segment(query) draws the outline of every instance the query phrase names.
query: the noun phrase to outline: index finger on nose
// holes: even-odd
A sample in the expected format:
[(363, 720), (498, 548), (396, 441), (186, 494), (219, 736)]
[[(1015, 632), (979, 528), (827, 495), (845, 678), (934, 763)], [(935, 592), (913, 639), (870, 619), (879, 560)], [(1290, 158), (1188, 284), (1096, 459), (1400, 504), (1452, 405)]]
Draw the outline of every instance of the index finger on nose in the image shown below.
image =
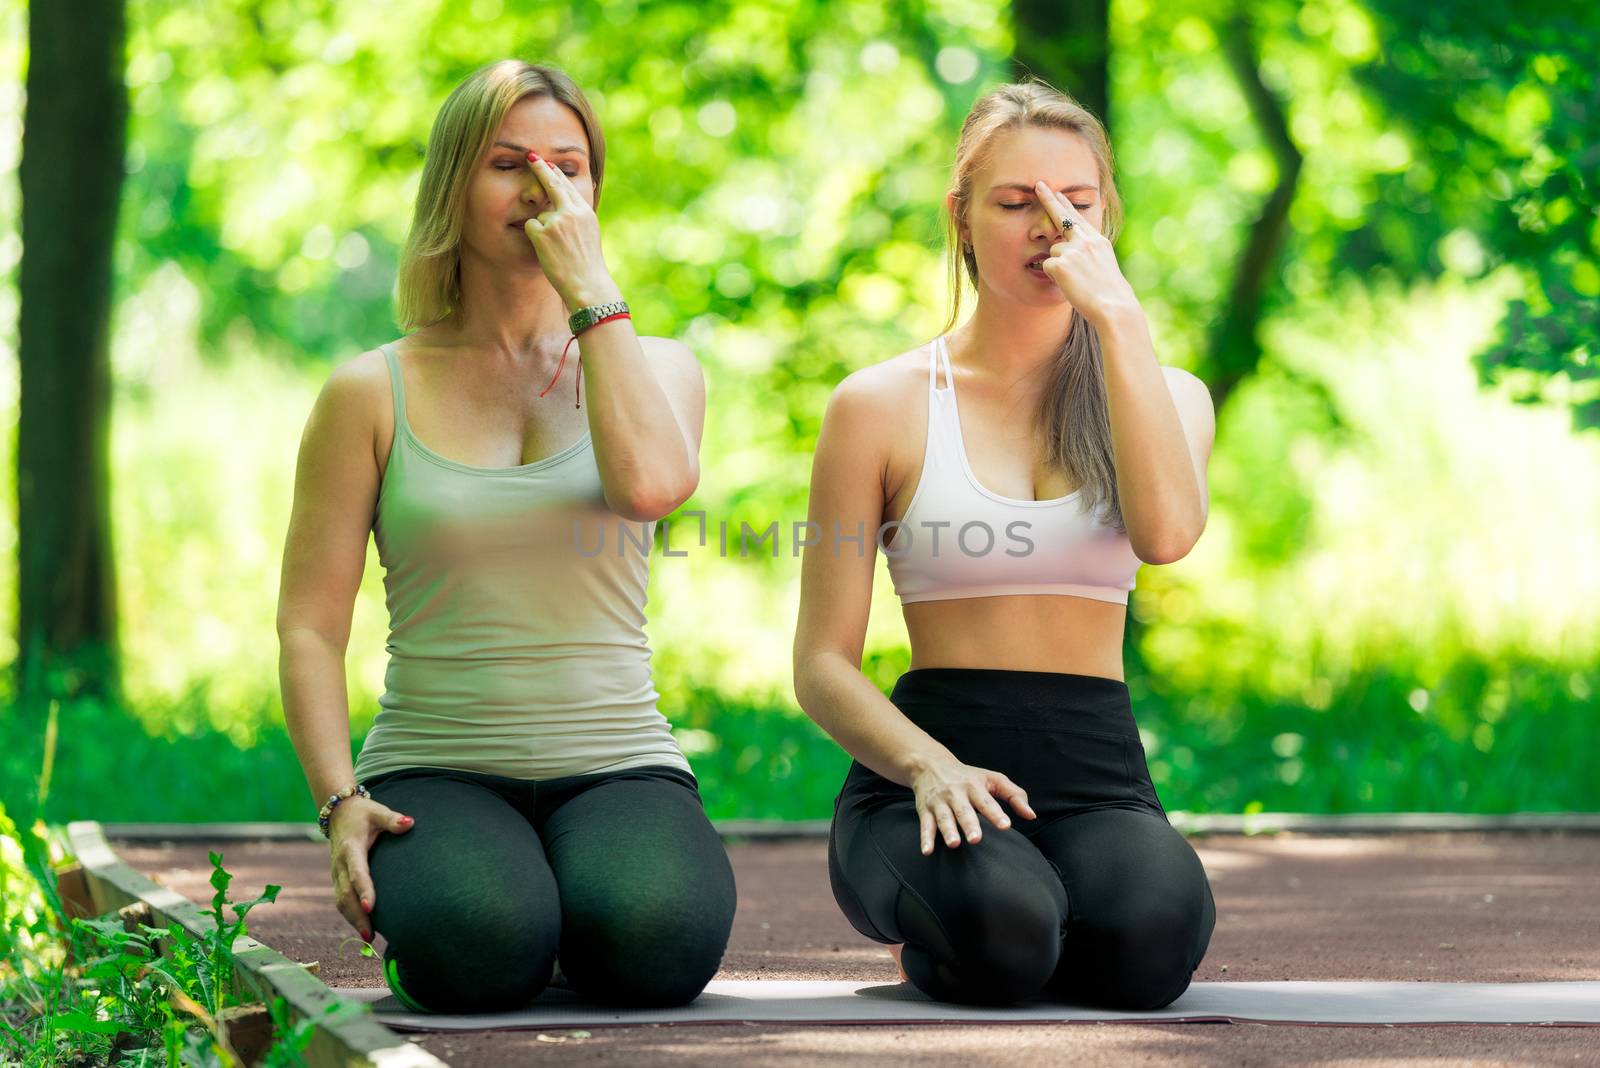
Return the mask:
[(1062, 224), (1063, 220), (1070, 220), (1077, 226), (1085, 221), (1067, 197), (1062, 196), (1041, 180), (1035, 183), (1035, 192), (1041, 203), (1045, 205), (1058, 230), (1064, 235), (1068, 232)]
[(531, 150), (527, 154), (526, 160), (535, 177), (538, 181), (553, 205), (557, 205), (557, 195), (549, 164)]
[(559, 210), (570, 205), (575, 194), (575, 190), (567, 176), (551, 162), (530, 152), (530, 162), (538, 175), (540, 181), (550, 198), (552, 205)]

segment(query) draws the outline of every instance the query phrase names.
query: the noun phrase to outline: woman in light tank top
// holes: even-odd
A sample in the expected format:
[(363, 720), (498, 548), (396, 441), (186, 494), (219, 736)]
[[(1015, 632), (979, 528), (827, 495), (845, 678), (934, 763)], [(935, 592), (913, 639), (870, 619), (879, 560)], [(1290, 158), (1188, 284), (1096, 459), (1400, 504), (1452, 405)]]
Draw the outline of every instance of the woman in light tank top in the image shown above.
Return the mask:
[[(593, 1000), (636, 1006), (680, 1005), (696, 997), (721, 963), (736, 899), (730, 862), (702, 807), (695, 778), (657, 706), (643, 624), (652, 528), (695, 490), (705, 391), (697, 360), (681, 343), (637, 334), (602, 255), (597, 210), (606, 158), (603, 133), (583, 92), (561, 71), (508, 59), (482, 67), (450, 93), (433, 125), (397, 289), (403, 337), (337, 367), (317, 400), (303, 437), (278, 610), (285, 715), (314, 797), (326, 814), (337, 908), (367, 942), (383, 934), (385, 976), (396, 998), (413, 1011), (491, 1012), (518, 1008), (556, 981)], [(374, 726), (352, 764), (342, 661), (370, 530), (382, 561), (390, 626), (385, 684)]]
[[(1161, 1009), (1186, 990), (1216, 923), (1212, 891), (1196, 852), (1170, 824), (1149, 775), (1120, 660), (1127, 601), (1140, 563), (1165, 564), (1188, 554), (1205, 525), (1214, 415), (1207, 388), (1191, 374), (1159, 365), (1141, 308), (1112, 251), (1121, 211), (1101, 123), (1068, 97), (1037, 81), (999, 87), (976, 102), (963, 127), (945, 208), (954, 304), (944, 335), (912, 351), (851, 373), (833, 392), (816, 445), (809, 518), (821, 532), (804, 556), (794, 675), (799, 704), (856, 758), (837, 797), (828, 853), (833, 893), (854, 928), (895, 952), (904, 976), (930, 997), (961, 1002), (1009, 1002), (1039, 996), (1128, 1010)], [(877, 549), (884, 550), (911, 640), (911, 664), (886, 698), (859, 670)], [(976, 312), (958, 327), (962, 275), (977, 289)]]

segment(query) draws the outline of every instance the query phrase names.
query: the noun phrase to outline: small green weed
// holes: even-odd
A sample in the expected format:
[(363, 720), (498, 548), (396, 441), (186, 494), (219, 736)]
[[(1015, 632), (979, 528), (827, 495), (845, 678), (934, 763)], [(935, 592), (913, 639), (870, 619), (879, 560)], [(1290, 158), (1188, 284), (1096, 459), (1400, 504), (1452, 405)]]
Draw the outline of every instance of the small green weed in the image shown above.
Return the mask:
[[(0, 804), (0, 1063), (30, 1068), (58, 1065), (103, 1064), (124, 1068), (164, 1065), (174, 1068), (232, 1068), (239, 1063), (219, 1037), (215, 1021), (222, 1009), (245, 1003), (234, 987), (233, 943), (248, 932), (246, 916), (255, 906), (274, 901), (281, 887), (271, 884), (254, 900), (233, 903), (227, 896), (232, 877), (219, 853), (211, 852), (212, 928), (198, 937), (174, 922), (162, 928), (111, 914), (90, 918), (70, 917), (59, 890), (57, 867), (68, 859), (59, 838), (40, 820), (20, 830)], [(277, 998), (267, 1006), (276, 1037), (263, 1062), (274, 1068), (300, 1065), (318, 1021), (292, 1023), (285, 1000)], [(343, 1004), (332, 1006), (321, 1022), (364, 1011), (361, 1005)]]

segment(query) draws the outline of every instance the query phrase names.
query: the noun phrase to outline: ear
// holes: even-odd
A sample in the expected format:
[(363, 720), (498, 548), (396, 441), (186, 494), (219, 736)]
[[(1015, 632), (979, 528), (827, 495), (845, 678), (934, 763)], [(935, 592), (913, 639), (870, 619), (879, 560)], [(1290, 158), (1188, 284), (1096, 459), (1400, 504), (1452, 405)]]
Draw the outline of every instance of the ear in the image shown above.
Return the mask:
[(954, 191), (947, 193), (945, 199), (946, 210), (955, 225), (958, 243), (964, 246), (971, 244), (970, 230), (960, 218), (958, 212), (959, 202)]

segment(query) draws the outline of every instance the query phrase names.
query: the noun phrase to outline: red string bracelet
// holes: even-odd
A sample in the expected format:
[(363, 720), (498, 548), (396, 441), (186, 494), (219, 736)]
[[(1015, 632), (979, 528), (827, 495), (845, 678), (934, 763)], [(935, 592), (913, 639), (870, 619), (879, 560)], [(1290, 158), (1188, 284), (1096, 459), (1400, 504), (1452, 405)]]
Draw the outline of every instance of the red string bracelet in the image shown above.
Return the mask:
[[(558, 367), (550, 383), (538, 396), (544, 397), (558, 380), (568, 352), (573, 343), (577, 341), (577, 335), (573, 335), (564, 348), (558, 363)], [(617, 319), (631, 319), (631, 314), (627, 312), (620, 312), (600, 318), (585, 329), (585, 333), (589, 329)], [(581, 407), (581, 361), (578, 365), (575, 384), (575, 408)]]

